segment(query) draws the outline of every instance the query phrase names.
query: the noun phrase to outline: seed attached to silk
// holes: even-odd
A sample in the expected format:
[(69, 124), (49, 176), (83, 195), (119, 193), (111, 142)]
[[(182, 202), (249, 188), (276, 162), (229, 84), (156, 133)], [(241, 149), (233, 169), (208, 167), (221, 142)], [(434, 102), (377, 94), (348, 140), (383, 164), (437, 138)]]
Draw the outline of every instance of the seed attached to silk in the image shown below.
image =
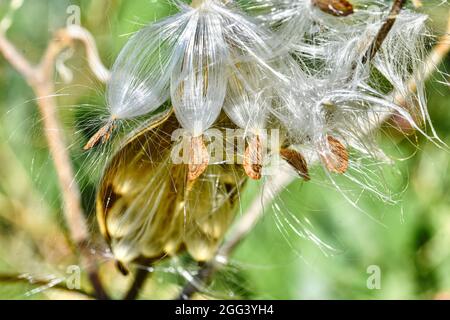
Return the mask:
[(301, 177), (306, 181), (310, 181), (310, 179), (308, 167), (306, 160), (303, 155), (299, 152), (295, 150), (291, 149), (281, 149), (280, 152), (281, 157), (290, 165), (294, 168), (299, 175)]
[(334, 16), (341, 17), (347, 16), (354, 13), (353, 5), (349, 2), (346, 0), (312, 0), (313, 5), (317, 6), (321, 10)]
[(194, 181), (198, 179), (205, 171), (209, 163), (210, 158), (205, 144), (202, 136), (200, 136), (191, 138), (190, 145), (189, 153), (188, 176), (188, 181)]
[(338, 140), (332, 136), (328, 136), (327, 138), (329, 146), (329, 153), (325, 155), (320, 155), (325, 165), (330, 172), (341, 174), (345, 173), (348, 169), (349, 163), (349, 155), (347, 150), (345, 146)]
[(256, 180), (261, 179), (262, 175), (262, 169), (263, 165), (262, 161), (263, 157), (263, 150), (260, 136), (256, 135), (249, 139), (248, 145), (245, 152), (243, 159), (243, 166), (246, 173), (251, 179)]

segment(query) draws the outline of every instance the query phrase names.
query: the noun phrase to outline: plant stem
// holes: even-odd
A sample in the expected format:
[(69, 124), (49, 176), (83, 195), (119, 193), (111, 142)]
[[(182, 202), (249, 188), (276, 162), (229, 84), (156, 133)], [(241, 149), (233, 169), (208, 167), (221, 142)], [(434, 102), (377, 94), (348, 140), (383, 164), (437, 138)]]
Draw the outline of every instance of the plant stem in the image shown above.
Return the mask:
[(133, 283), (124, 297), (123, 300), (134, 300), (138, 297), (141, 290), (144, 286), (147, 279), (148, 279), (149, 271), (145, 269), (137, 269), (135, 277)]
[[(68, 150), (63, 135), (63, 130), (57, 115), (57, 103), (55, 98), (54, 77), (54, 67), (57, 56), (66, 48), (72, 44), (71, 31), (79, 26), (71, 26), (66, 29), (61, 30), (49, 45), (39, 65), (33, 66), (0, 31), (0, 51), (8, 62), (20, 73), (32, 89), (37, 98), (36, 102), (42, 117), (45, 135), (53, 162), (55, 167), (62, 196), (63, 210), (72, 241), (77, 247), (81, 256), (81, 260), (88, 273), (89, 277), (99, 299), (104, 299), (108, 298), (98, 275), (96, 263), (87, 246), (90, 237), (87, 224), (81, 204), (80, 190), (76, 181)], [(96, 49), (87, 49), (91, 54), (90, 60), (95, 55)], [(94, 45), (90, 39), (85, 39), (84, 45)], [(79, 32), (77, 41), (83, 36)], [(91, 64), (98, 63), (99, 59)], [(85, 31), (84, 36), (89, 33)]]
[(406, 2), (406, 0), (395, 0), (392, 6), (388, 17), (380, 29), (376, 37), (367, 51), (363, 57), (362, 62), (364, 64), (367, 62), (372, 60), (376, 55), (380, 49), (384, 41), (393, 27), (398, 16)]

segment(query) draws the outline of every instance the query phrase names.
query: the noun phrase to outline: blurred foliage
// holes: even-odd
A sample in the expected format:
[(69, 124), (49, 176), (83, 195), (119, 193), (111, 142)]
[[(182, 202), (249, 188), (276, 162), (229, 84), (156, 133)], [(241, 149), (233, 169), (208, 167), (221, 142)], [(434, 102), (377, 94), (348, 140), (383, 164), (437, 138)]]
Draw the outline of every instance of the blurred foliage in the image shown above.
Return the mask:
[[(351, 194), (358, 195), (358, 205), (365, 213), (352, 206), (338, 191), (319, 181), (308, 183), (294, 183), (280, 197), (279, 201), (297, 217), (310, 224), (320, 239), (333, 247), (324, 254), (316, 245), (297, 236), (287, 223), (277, 224), (277, 219), (286, 219), (268, 208), (263, 220), (237, 250), (229, 267), (216, 276), (215, 287), (242, 297), (280, 299), (401, 299), (434, 298), (450, 295), (450, 194), (449, 153), (440, 149), (422, 137), (411, 136), (406, 140), (392, 132), (379, 137), (389, 154), (399, 159), (385, 181), (396, 194), (397, 204), (390, 205), (372, 197), (344, 180), (339, 182), (343, 189), (351, 189)], [(64, 275), (66, 266), (76, 262), (73, 251), (62, 231), (64, 225), (55, 173), (47, 149), (33, 95), (22, 78), (0, 57), (0, 274), (32, 272), (35, 276)], [(53, 32), (64, 25), (68, 16), (67, 9), (71, 4), (81, 7), (81, 24), (92, 32), (98, 44), (103, 60), (109, 67), (130, 33), (139, 29), (142, 25), (166, 15), (174, 9), (166, 0), (42, 0), (28, 1), (17, 13), (8, 35), (26, 56), (37, 63)], [(86, 114), (76, 106), (86, 104), (103, 105), (102, 86), (86, 68), (83, 49), (79, 47), (67, 64), (75, 73), (72, 84), (65, 84), (57, 78), (59, 111), (67, 130), (75, 167), (79, 174), (85, 208), (95, 230), (93, 199), (96, 181), (80, 149), (88, 134), (78, 129), (77, 124)], [(437, 131), (446, 143), (450, 144), (450, 91), (444, 75), (450, 69), (450, 59), (445, 63), (428, 83), (429, 109)], [(36, 286), (0, 284), (0, 298), (77, 298), (76, 295), (59, 295), (49, 292), (25, 294)], [(164, 272), (158, 272), (145, 290), (153, 298), (169, 298), (176, 288), (172, 283), (181, 282)], [(444, 31), (448, 7), (440, 1), (427, 1), (424, 11), (431, 15), (430, 28), (438, 35)], [(368, 266), (379, 266), (382, 277), (380, 290), (367, 289)], [(109, 288), (117, 298), (125, 288), (126, 278), (109, 282)], [(107, 280), (118, 276), (111, 263), (105, 263), (102, 270)], [(256, 193), (257, 185), (252, 185), (243, 196), (243, 209)], [(9, 1), (0, 0), (0, 16)]]

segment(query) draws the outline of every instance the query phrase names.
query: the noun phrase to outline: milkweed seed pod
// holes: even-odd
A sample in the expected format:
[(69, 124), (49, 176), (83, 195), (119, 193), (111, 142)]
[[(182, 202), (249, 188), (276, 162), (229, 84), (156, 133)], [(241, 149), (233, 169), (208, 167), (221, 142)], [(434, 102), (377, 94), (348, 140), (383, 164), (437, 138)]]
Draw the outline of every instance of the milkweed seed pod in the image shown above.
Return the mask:
[[(364, 6), (354, 8), (346, 0), (279, 0), (233, 1), (203, 0), (189, 6), (176, 2), (181, 12), (143, 29), (128, 42), (115, 64), (107, 95), (112, 119), (91, 141), (108, 140), (118, 120), (135, 118), (155, 111), (170, 99), (175, 113), (162, 123), (153, 121), (120, 148), (109, 163), (102, 179), (97, 198), (97, 214), (101, 229), (116, 259), (124, 264), (139, 261), (153, 261), (187, 251), (197, 262), (211, 259), (233, 218), (238, 192), (248, 178), (261, 179), (264, 160), (262, 131), (268, 126), (281, 130), (286, 138), (279, 151), (280, 156), (306, 181), (311, 179), (309, 167), (317, 162), (338, 189), (334, 176), (339, 174), (378, 194), (375, 179), (367, 176), (360, 159), (386, 159), (371, 133), (381, 118), (396, 113), (425, 136), (416, 119), (429, 124), (421, 72), (426, 36), (425, 17), (406, 10), (395, 16), (396, 21), (384, 41), (377, 41), (380, 29), (392, 17), (385, 12), (386, 2), (367, 0), (368, 4), (380, 4), (382, 11), (374, 13)], [(243, 129), (246, 146), (243, 156), (243, 166), (211, 161), (207, 143), (207, 130), (216, 124), (221, 130), (237, 128)], [(187, 165), (173, 163), (171, 157), (179, 142), (170, 142), (170, 134), (180, 128), (187, 132)], [(351, 175), (356, 172), (364, 175), (361, 181)], [(223, 110), (231, 121), (222, 121)], [(239, 8), (255, 16), (250, 17)], [(415, 86), (411, 91), (411, 77)]]
[(110, 246), (115, 258), (124, 265), (134, 262), (151, 262), (186, 251), (197, 261), (206, 261), (212, 258), (218, 246), (234, 217), (234, 210), (240, 188), (244, 186), (245, 176), (240, 168), (233, 165), (218, 165), (209, 167), (201, 178), (188, 191), (186, 179), (186, 165), (174, 165), (170, 159), (172, 145), (170, 134), (180, 126), (173, 115), (167, 121), (156, 127), (150, 127), (142, 131), (125, 144), (113, 157), (104, 173), (97, 196), (97, 216), (101, 231)]

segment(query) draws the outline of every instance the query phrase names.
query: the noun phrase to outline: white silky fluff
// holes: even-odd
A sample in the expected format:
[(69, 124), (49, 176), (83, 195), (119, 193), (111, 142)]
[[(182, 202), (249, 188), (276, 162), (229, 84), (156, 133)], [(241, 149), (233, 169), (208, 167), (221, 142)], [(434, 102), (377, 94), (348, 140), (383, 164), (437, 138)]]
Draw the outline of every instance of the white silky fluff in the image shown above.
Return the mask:
[(299, 45), (304, 49), (300, 51), (316, 50), (315, 44), (310, 42), (313, 36), (319, 32), (323, 32), (329, 28), (339, 28), (346, 20), (355, 18), (335, 17), (322, 11), (314, 5), (311, 0), (238, 0), (237, 2), (241, 8), (257, 18), (263, 25), (269, 26), (275, 31), (278, 38), (278, 44), (285, 48), (291, 48)]
[[(171, 97), (176, 115), (181, 125), (195, 136), (200, 135), (215, 122), (223, 107), (230, 118), (240, 127), (252, 129), (263, 126), (269, 113), (274, 114), (296, 141), (323, 141), (328, 132), (336, 130), (350, 134), (358, 131), (356, 125), (371, 117), (373, 110), (380, 110), (374, 101), (386, 100), (383, 106), (395, 103), (371, 77), (371, 67), (375, 67), (395, 91), (406, 98), (413, 111), (420, 114), (425, 123), (429, 121), (421, 78), (417, 79), (418, 90), (416, 95), (409, 94), (408, 81), (419, 67), (424, 55), (425, 17), (405, 10), (400, 14), (395, 25), (374, 61), (362, 65), (361, 61), (386, 17), (387, 3), (382, 1), (365, 1), (366, 5), (348, 17), (333, 17), (312, 6), (310, 0), (271, 0), (249, 1), (242, 7), (253, 14), (263, 23), (258, 23), (238, 10), (235, 4), (228, 6), (217, 0), (205, 0), (197, 9), (179, 4), (180, 13), (148, 26), (133, 36), (122, 51), (114, 66), (107, 93), (111, 116), (118, 119), (127, 119), (153, 112)], [(278, 101), (272, 109), (266, 89), (269, 85), (275, 88), (273, 95), (278, 96)], [(333, 119), (351, 117), (359, 115), (359, 121), (333, 123)], [(333, 105), (331, 112), (329, 106), (335, 96), (343, 106)], [(414, 118), (401, 108), (399, 108), (409, 122)], [(370, 9), (368, 5), (378, 5), (379, 11)], [(343, 95), (349, 99), (348, 103), (342, 100)], [(354, 126), (346, 129), (342, 124)], [(353, 135), (346, 140), (355, 140)], [(384, 109), (389, 112), (397, 108)]]
[(228, 92), (224, 106), (224, 110), (230, 119), (240, 128), (245, 129), (245, 133), (257, 134), (260, 130), (265, 128), (268, 115), (272, 106), (272, 96), (271, 83), (268, 77), (258, 65), (253, 63), (243, 63), (231, 67), (230, 75), (228, 83)]
[[(332, 152), (328, 137), (332, 136), (350, 151), (349, 169), (345, 174), (346, 178), (387, 202), (393, 201), (389, 194), (384, 193), (382, 179), (377, 175), (378, 163), (390, 161), (383, 153), (371, 132), (394, 112), (403, 118), (416, 130), (429, 138), (438, 139), (433, 129), (430, 138), (416, 122), (417, 114), (424, 123), (430, 123), (424, 91), (424, 80), (421, 74), (422, 63), (425, 59), (426, 16), (403, 10), (375, 58), (364, 62), (363, 58), (387, 17), (392, 1), (370, 0), (358, 1), (355, 12), (347, 17), (334, 17), (311, 5), (311, 0), (241, 0), (224, 3), (218, 0), (206, 0), (196, 8), (179, 4), (180, 13), (148, 27), (136, 34), (125, 47), (114, 66), (112, 80), (108, 87), (108, 102), (113, 116), (120, 118), (132, 118), (155, 110), (170, 97), (177, 118), (182, 126), (193, 136), (199, 136), (212, 126), (223, 109), (235, 125), (245, 130), (247, 134), (256, 134), (270, 124), (270, 128), (282, 129), (287, 144), (305, 156), (309, 166), (322, 160), (320, 156)], [(131, 261), (137, 253), (129, 250), (129, 242), (148, 247), (144, 235), (151, 229), (155, 212), (147, 209), (136, 213), (146, 221), (145, 225), (131, 224), (133, 237), (117, 246), (115, 254)], [(156, 187), (157, 192), (149, 199), (144, 199), (147, 207), (160, 202), (166, 187), (157, 181), (149, 181), (148, 187)], [(332, 173), (324, 170), (335, 188), (341, 190)], [(417, 92), (410, 92), (410, 78), (416, 79)], [(135, 221), (133, 208), (123, 217)], [(370, 168), (363, 162), (369, 158), (377, 164)], [(124, 233), (121, 220), (115, 231)], [(404, 106), (394, 96), (405, 99)], [(305, 232), (315, 242), (315, 236)]]
[(175, 113), (181, 125), (195, 136), (200, 135), (214, 123), (221, 112), (225, 98), (229, 73), (229, 66), (238, 63), (254, 63), (257, 68), (263, 68), (277, 78), (283, 78), (283, 75), (271, 67), (269, 62), (275, 51), (272, 44), (273, 38), (270, 32), (234, 8), (228, 8), (218, 0), (205, 0), (199, 7), (193, 8), (180, 3), (176, 3), (181, 12), (150, 25), (133, 35), (122, 50), (113, 67), (111, 79), (107, 86), (106, 96), (111, 118), (119, 120), (135, 118), (155, 111), (165, 102), (171, 98)]
[[(108, 101), (113, 118), (131, 118), (152, 112), (171, 97), (177, 119), (193, 136), (198, 136), (214, 124), (222, 109), (238, 127), (251, 131), (264, 128), (270, 115), (274, 115), (280, 125), (285, 128), (290, 140), (314, 152), (323, 152), (327, 147), (327, 135), (335, 135), (354, 148), (367, 154), (381, 154), (374, 143), (368, 141), (368, 137), (362, 134), (375, 118), (395, 111), (418, 130), (414, 115), (418, 113), (423, 121), (430, 124), (421, 76), (419, 72), (425, 53), (426, 17), (403, 9), (374, 61), (361, 62), (386, 18), (390, 3), (378, 0), (366, 0), (349, 17), (334, 17), (313, 6), (309, 0), (277, 0), (237, 1), (225, 4), (218, 0), (206, 0), (194, 8), (179, 3), (180, 13), (144, 28), (129, 41), (121, 53), (113, 69), (113, 76), (108, 88)], [(409, 109), (398, 105), (386, 92), (386, 83), (399, 95), (405, 99)], [(417, 81), (418, 93), (410, 94), (409, 81), (413, 75)], [(373, 69), (384, 77), (381, 82), (373, 78)], [(239, 6), (256, 17), (256, 20), (239, 10)]]
[[(238, 77), (240, 72), (236, 65), (253, 64), (254, 68), (248, 75), (256, 79), (251, 73), (259, 69), (267, 73), (270, 77), (283, 79), (285, 77), (272, 67), (270, 61), (275, 53), (273, 43), (274, 39), (269, 31), (235, 9), (229, 9), (218, 1), (212, 0), (206, 0), (199, 7), (195, 9), (190, 22), (184, 31), (177, 50), (184, 53), (183, 57), (176, 65), (173, 71), (171, 81), (171, 93), (172, 101), (177, 118), (185, 129), (189, 130), (194, 137), (200, 135), (213, 124), (219, 115), (223, 107), (226, 94), (230, 99), (239, 98), (233, 96), (237, 91), (232, 88), (227, 90), (228, 79)], [(234, 120), (244, 117), (248, 109), (237, 108), (234, 113)], [(254, 87), (255, 91), (264, 89)], [(244, 128), (246, 124), (241, 123)]]
[(132, 36), (120, 53), (113, 67), (111, 79), (108, 83), (106, 93), (108, 105), (112, 118), (121, 119), (128, 119), (144, 115), (157, 109), (170, 97), (170, 80), (171, 72), (182, 53), (175, 50), (183, 30), (188, 24), (191, 14), (187, 12), (182, 12), (158, 22), (149, 25)]
[[(424, 61), (426, 60), (426, 36), (428, 31), (426, 27), (426, 22), (428, 18), (426, 15), (406, 11), (399, 16), (397, 22), (386, 39), (380, 51), (374, 60), (374, 65), (377, 69), (391, 85), (396, 96), (404, 99), (404, 107), (407, 108), (411, 116), (418, 116), (418, 120), (424, 124), (428, 124), (431, 131), (429, 138), (434, 139), (437, 143), (441, 142), (433, 128), (427, 108), (427, 104), (425, 90), (425, 81), (423, 73), (422, 75)], [(414, 81), (415, 89), (413, 93), (411, 91), (411, 81)], [(394, 95), (391, 99), (396, 99)]]
[[(180, 5), (182, 12), (146, 28), (133, 37), (122, 52), (113, 71), (113, 79), (109, 87), (111, 112), (119, 117), (133, 117), (153, 111), (169, 98), (169, 91), (177, 118), (183, 127), (194, 136), (200, 135), (214, 123), (223, 108), (229, 117), (236, 125), (249, 131), (257, 131), (265, 126), (269, 116), (273, 114), (288, 133), (290, 140), (314, 152), (323, 152), (327, 148), (326, 137), (331, 134), (341, 139), (352, 147), (366, 154), (381, 154), (375, 144), (362, 134), (373, 119), (395, 111), (408, 121), (414, 128), (419, 129), (412, 114), (419, 114), (425, 123), (429, 121), (420, 73), (415, 74), (424, 58), (425, 16), (403, 10), (375, 59), (362, 64), (362, 59), (387, 16), (390, 1), (366, 1), (349, 17), (334, 17), (313, 6), (309, 0), (280, 0), (236, 1), (246, 10), (256, 16), (257, 21), (238, 10), (236, 2), (226, 5), (217, 0), (206, 0), (197, 8)], [(398, 94), (407, 100), (408, 111), (386, 94), (386, 83)], [(416, 94), (411, 95), (408, 81), (414, 75), (417, 79), (418, 89)], [(384, 77), (383, 82), (375, 81), (371, 72), (375, 69)]]
[[(290, 141), (300, 146), (306, 152), (320, 153), (327, 151), (326, 136), (331, 135), (338, 138), (344, 143), (361, 153), (377, 159), (387, 160), (370, 134), (377, 119), (396, 112), (414, 128), (429, 138), (438, 139), (433, 130), (430, 137), (421, 129), (417, 122), (417, 115), (432, 128), (426, 107), (426, 101), (423, 88), (423, 79), (420, 72), (422, 63), (425, 59), (424, 40), (427, 36), (425, 25), (427, 17), (405, 10), (397, 18), (396, 23), (373, 61), (362, 62), (362, 58), (367, 51), (386, 17), (386, 13), (366, 11), (346, 20), (347, 27), (324, 27), (323, 32), (317, 33), (312, 42), (314, 46), (305, 46), (302, 41), (290, 44), (290, 50), (297, 60), (283, 73), (290, 74), (293, 80), (289, 86), (285, 87), (273, 112), (282, 125), (287, 129)], [(397, 98), (404, 98), (407, 105), (398, 105), (398, 101), (387, 93), (392, 90)], [(415, 79), (418, 88), (417, 92), (411, 92), (410, 85), (411, 79)], [(375, 80), (373, 69), (384, 76), (383, 81)]]
[(177, 53), (181, 58), (176, 64), (172, 72), (171, 83), (171, 96), (176, 116), (183, 128), (187, 130), (194, 136), (199, 136), (215, 122), (221, 111), (226, 92), (227, 80), (226, 74), (229, 52), (223, 36), (223, 22), (215, 10), (206, 2), (191, 15), (190, 20), (182, 34), (176, 48)]

